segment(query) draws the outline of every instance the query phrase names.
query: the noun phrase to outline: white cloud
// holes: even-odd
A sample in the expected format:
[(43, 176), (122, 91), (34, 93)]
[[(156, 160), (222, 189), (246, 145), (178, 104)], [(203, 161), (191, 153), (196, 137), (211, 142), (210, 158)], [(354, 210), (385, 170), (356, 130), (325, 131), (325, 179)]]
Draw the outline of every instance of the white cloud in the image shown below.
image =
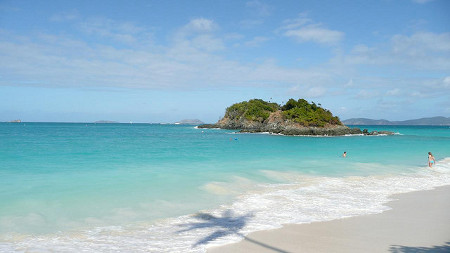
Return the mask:
[(414, 34), (411, 36), (397, 35), (393, 36), (392, 40), (392, 48), (394, 53), (420, 57), (425, 55), (429, 52), (450, 52), (450, 33), (442, 33), (440, 34), (420, 32)]
[(376, 110), (381, 111), (389, 110), (390, 114), (391, 113), (399, 112), (399, 111), (403, 106), (404, 108), (404, 102), (406, 101), (392, 100), (387, 100), (380, 98), (382, 99), (378, 99), (376, 107)]
[(386, 91), (386, 95), (389, 96), (395, 96), (399, 95), (401, 90), (398, 88), (394, 88), (396, 89), (393, 89)]
[(427, 95), (423, 93), (416, 91), (414, 91), (409, 94), (409, 95), (416, 98), (423, 98), (427, 97)]
[(264, 43), (265, 42), (269, 40), (268, 38), (260, 36), (256, 36), (258, 37), (255, 37), (251, 40), (244, 43), (246, 45), (244, 46), (253, 47), (257, 47)]
[[(249, 86), (285, 86), (297, 83), (307, 83), (311, 85), (319, 85), (325, 83), (330, 83), (331, 78), (329, 74), (318, 69), (283, 68), (279, 66), (273, 61), (251, 63), (232, 61), (214, 53), (218, 50), (222, 50), (225, 46), (221, 40), (208, 33), (202, 33), (192, 37), (177, 40), (171, 45), (164, 47), (147, 46), (136, 40), (137, 46), (124, 48), (98, 42), (91, 44), (84, 41), (71, 39), (63, 36), (44, 34), (27, 38), (9, 33), (8, 36), (0, 36), (0, 68), (3, 72), (0, 85), (29, 85), (53, 87), (115, 87), (163, 89), (196, 89), (204, 87)], [(135, 36), (140, 37), (140, 33), (136, 32)]]
[(252, 0), (254, 1), (250, 1), (246, 2), (246, 6), (255, 10), (258, 16), (269, 16), (271, 13), (270, 6), (257, 0)]
[(426, 91), (426, 93), (435, 92), (450, 92), (450, 76), (445, 76), (447, 77), (426, 80), (423, 82), (423, 86)]
[(356, 45), (349, 54), (339, 54), (330, 62), (336, 65), (343, 66), (373, 65), (384, 66), (394, 66), (398, 69), (412, 69), (441, 71), (450, 69), (450, 33), (431, 33), (419, 32), (409, 36), (403, 35), (396, 35), (392, 36), (388, 43), (376, 45), (371, 47), (364, 45)]
[(291, 96), (296, 96), (304, 98), (315, 98), (324, 96), (327, 93), (328, 89), (324, 87), (320, 86), (308, 87), (310, 86), (302, 85), (296, 85), (291, 87), (288, 91), (288, 95)]
[[(437, 97), (450, 90), (449, 61), (449, 51), (446, 45), (448, 34), (418, 33), (407, 36), (403, 35), (395, 35), (386, 44), (357, 45), (347, 54), (343, 51), (334, 50), (336, 57), (329, 63), (312, 67), (284, 66), (273, 59), (252, 59), (230, 60), (227, 56), (227, 43), (241, 42), (245, 46), (244, 36), (238, 34), (219, 35), (219, 27), (214, 21), (206, 19), (192, 20), (181, 26), (168, 44), (152, 45), (142, 43), (141, 38), (146, 36), (150, 31), (131, 23), (121, 23), (105, 20), (95, 22), (90, 26), (84, 26), (86, 33), (105, 37), (105, 40), (96, 40), (95, 44), (84, 40), (50, 34), (34, 34), (26, 37), (0, 31), (0, 65), (1, 73), (0, 85), (16, 85), (62, 87), (117, 87), (176, 90), (233, 87), (267, 87), (288, 92), (288, 96), (329, 98), (331, 92), (340, 92), (339, 96), (362, 103), (373, 103), (380, 96), (384, 95), (422, 99)], [(429, 78), (405, 77), (405, 73), (383, 72), (383, 68), (395, 70), (399, 69), (414, 70), (432, 69), (439, 78)], [(303, 29), (313, 22), (307, 18), (298, 18), (296, 22), (287, 22), (282, 31)], [(108, 43), (109, 39), (121, 34), (129, 34), (133, 39), (128, 39), (134, 44), (126, 46)], [(247, 46), (256, 46), (267, 41), (267, 37), (257, 36), (247, 42)], [(353, 106), (346, 104), (339, 104), (348, 108)], [(436, 66), (439, 61), (445, 64)], [(414, 50), (421, 53), (410, 53)]]
[(328, 90), (323, 87), (312, 87), (308, 89), (305, 94), (307, 98), (308, 97), (320, 97), (324, 95), (327, 91)]
[(305, 25), (313, 23), (313, 21), (309, 18), (308, 18), (306, 13), (301, 13), (297, 18), (293, 19), (288, 19), (283, 21), (284, 25), (281, 28), (281, 30), (291, 30), (299, 28)]
[(195, 18), (197, 19), (192, 19), (188, 24), (184, 26), (184, 30), (187, 31), (203, 33), (206, 32), (211, 32), (217, 29), (218, 27), (216, 23), (215, 25), (215, 22), (209, 19), (201, 18)]
[(443, 85), (448, 88), (450, 88), (450, 76), (448, 76), (444, 78), (443, 81)]
[(225, 47), (221, 39), (219, 39), (215, 38), (210, 35), (201, 35), (192, 39), (192, 46), (197, 47), (195, 48), (203, 49), (210, 52), (219, 50), (223, 50)]
[[(207, 19), (203, 18), (191, 19), (190, 22), (183, 26), (174, 34), (173, 39), (173, 45), (169, 49), (171, 57), (180, 58), (179, 56), (187, 55), (194, 58), (204, 57), (203, 52), (212, 52), (221, 50), (225, 49), (225, 44), (222, 38), (215, 36), (215, 32), (218, 28), (218, 25), (212, 20)], [(178, 56), (175, 56), (175, 51)]]
[(353, 87), (354, 85), (353, 79), (351, 79), (343, 86), (346, 87)]
[(199, 50), (203, 50), (211, 52), (219, 50), (223, 50), (225, 46), (222, 39), (214, 36), (214, 32), (220, 27), (212, 20), (203, 18), (197, 18), (191, 20), (185, 25), (180, 28), (175, 34), (173, 38), (173, 41), (175, 44), (174, 48), (186, 47), (186, 51), (190, 51), (194, 49)]
[(59, 13), (54, 15), (50, 17), (50, 21), (57, 22), (71, 21), (75, 20), (79, 18), (79, 14), (77, 10), (71, 10), (73, 11)]
[(304, 14), (301, 14), (299, 18), (285, 21), (285, 25), (280, 29), (284, 31), (283, 36), (291, 37), (295, 39), (299, 42), (314, 42), (322, 44), (331, 45), (335, 44), (341, 41), (344, 37), (344, 33), (339, 31), (327, 29), (323, 25), (319, 23), (315, 23)]
[(375, 90), (371, 90), (363, 89), (356, 94), (355, 98), (360, 99), (368, 99), (372, 98), (380, 96), (379, 95), (379, 91)]
[(119, 23), (110, 19), (98, 18), (92, 18), (79, 23), (77, 26), (79, 30), (87, 34), (97, 36), (103, 37), (124, 43), (133, 43), (137, 41), (136, 35), (141, 34), (146, 30), (144, 28), (137, 26), (132, 23)]
[(347, 107), (343, 106), (342, 105), (339, 109), (339, 111), (343, 112), (347, 111)]
[(318, 26), (308, 26), (295, 30), (285, 31), (285, 35), (289, 37), (294, 37), (297, 41), (302, 42), (310, 41), (317, 42), (323, 44), (334, 44), (342, 40), (343, 36), (343, 32), (334, 31), (322, 28)]
[(371, 49), (366, 45), (360, 44), (359, 44), (355, 46), (354, 47), (351, 52), (354, 54), (364, 54), (369, 53), (373, 50)]
[(266, 18), (271, 15), (272, 9), (269, 5), (260, 1), (256, 0), (254, 0), (246, 2), (246, 6), (249, 11), (249, 14), (247, 18), (241, 21), (240, 22), (241, 28), (248, 29), (264, 24), (265, 18)]

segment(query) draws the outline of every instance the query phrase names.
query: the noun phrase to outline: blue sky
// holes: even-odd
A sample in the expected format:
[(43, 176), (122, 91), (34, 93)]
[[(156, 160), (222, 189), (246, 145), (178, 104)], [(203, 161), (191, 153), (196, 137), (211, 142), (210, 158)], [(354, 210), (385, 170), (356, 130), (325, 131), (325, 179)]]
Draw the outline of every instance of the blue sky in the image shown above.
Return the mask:
[(234, 103), (255, 98), (281, 103), (290, 98), (302, 98), (319, 103), (342, 119), (357, 117), (397, 120), (436, 116), (450, 117), (450, 1), (442, 0), (314, 1), (229, 1), (40, 1), (2, 0), (0, 4), (0, 121), (19, 119), (27, 121), (89, 122), (103, 119), (124, 122), (173, 122), (187, 118), (197, 118), (206, 122), (215, 122), (223, 115), (226, 107)]

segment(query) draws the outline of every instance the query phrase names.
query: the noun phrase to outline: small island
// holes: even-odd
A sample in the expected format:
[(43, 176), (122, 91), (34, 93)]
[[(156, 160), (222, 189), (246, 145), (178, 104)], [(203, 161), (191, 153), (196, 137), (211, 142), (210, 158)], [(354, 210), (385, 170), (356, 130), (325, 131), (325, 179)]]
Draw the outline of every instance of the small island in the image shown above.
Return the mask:
[(350, 128), (344, 125), (337, 116), (334, 116), (329, 110), (322, 108), (320, 104), (310, 103), (304, 99), (295, 100), (290, 98), (286, 104), (282, 105), (258, 99), (250, 100), (234, 104), (226, 109), (225, 116), (215, 124), (204, 124), (197, 127), (202, 128), (238, 129), (242, 132), (252, 133), (265, 132), (273, 134), (294, 135), (323, 136), (335, 136), (360, 134), (369, 135), (392, 135), (392, 132), (384, 131), (375, 131), (369, 132), (365, 129), (361, 130), (358, 128)]
[(176, 122), (173, 124), (189, 125), (200, 125), (205, 123), (203, 122), (198, 119), (183, 119), (183, 120)]

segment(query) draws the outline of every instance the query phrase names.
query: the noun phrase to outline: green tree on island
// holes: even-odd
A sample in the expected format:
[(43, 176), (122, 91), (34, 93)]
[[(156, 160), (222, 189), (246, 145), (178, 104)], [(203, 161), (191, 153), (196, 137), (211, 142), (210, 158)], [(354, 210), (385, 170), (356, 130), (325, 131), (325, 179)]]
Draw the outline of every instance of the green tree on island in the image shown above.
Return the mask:
[(333, 115), (329, 110), (325, 109), (320, 106), (315, 104), (314, 102), (310, 103), (303, 99), (296, 101), (294, 99), (290, 99), (287, 103), (280, 108), (283, 112), (283, 116), (287, 119), (289, 119), (299, 123), (305, 126), (313, 126), (322, 127), (327, 124), (338, 125), (343, 125), (338, 117)]
[(225, 117), (227, 117), (233, 120), (235, 119), (239, 119), (243, 117), (248, 120), (262, 122), (267, 119), (270, 115), (270, 113), (279, 110), (280, 106), (276, 103), (270, 103), (265, 101), (261, 99), (251, 99), (253, 100), (246, 101), (239, 103), (234, 104), (226, 109)]
[(327, 124), (336, 125), (342, 125), (342, 124), (338, 117), (333, 115), (329, 110), (322, 108), (319, 103), (317, 106), (314, 102), (310, 103), (304, 99), (295, 100), (290, 98), (287, 103), (281, 106), (276, 103), (267, 102), (260, 99), (254, 99), (234, 104), (226, 109), (225, 117), (226, 117), (232, 120), (236, 120), (245, 119), (251, 121), (263, 122), (269, 118), (270, 114), (281, 109), (283, 119), (293, 121), (307, 127), (310, 126), (323, 127)]

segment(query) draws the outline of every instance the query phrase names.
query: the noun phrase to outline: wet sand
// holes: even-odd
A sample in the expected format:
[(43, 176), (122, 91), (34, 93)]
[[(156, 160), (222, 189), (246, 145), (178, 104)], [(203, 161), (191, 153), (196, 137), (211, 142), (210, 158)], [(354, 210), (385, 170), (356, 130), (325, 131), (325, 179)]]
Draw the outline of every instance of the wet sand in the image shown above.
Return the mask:
[(390, 196), (394, 200), (386, 204), (393, 209), (378, 214), (354, 217), (344, 219), (306, 224), (291, 224), (279, 229), (255, 232), (250, 234), (241, 242), (218, 247), (210, 248), (207, 253), (241, 252), (344, 252), (450, 252), (450, 185), (427, 191), (420, 191)]

